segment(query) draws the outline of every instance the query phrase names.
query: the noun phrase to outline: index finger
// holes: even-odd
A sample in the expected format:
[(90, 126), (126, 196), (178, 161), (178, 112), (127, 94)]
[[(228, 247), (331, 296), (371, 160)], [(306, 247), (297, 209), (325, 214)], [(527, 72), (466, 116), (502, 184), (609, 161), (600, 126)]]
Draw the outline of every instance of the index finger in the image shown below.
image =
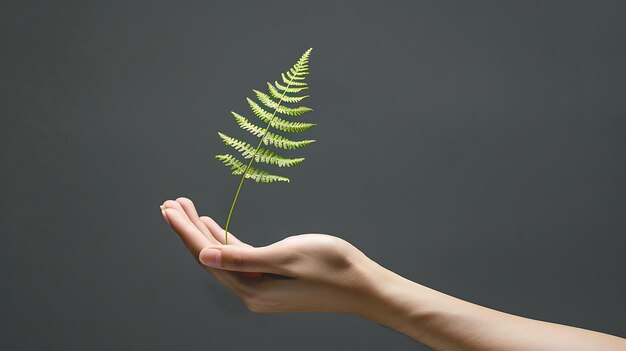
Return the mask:
[(163, 210), (170, 224), (174, 230), (179, 236), (195, 259), (197, 260), (200, 252), (203, 248), (212, 244), (198, 229), (198, 228), (185, 219), (177, 209), (167, 208)]

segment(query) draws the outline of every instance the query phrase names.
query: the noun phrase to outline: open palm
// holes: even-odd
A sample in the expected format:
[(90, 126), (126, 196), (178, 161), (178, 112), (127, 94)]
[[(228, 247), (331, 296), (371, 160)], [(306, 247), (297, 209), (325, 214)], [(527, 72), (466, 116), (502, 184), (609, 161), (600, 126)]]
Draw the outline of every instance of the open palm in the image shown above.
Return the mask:
[(229, 245), (224, 245), (225, 230), (208, 216), (199, 216), (191, 200), (179, 197), (176, 201), (168, 200), (161, 206), (164, 218), (178, 234), (192, 255), (203, 268), (210, 272), (222, 283), (239, 296), (248, 309), (255, 312), (276, 312), (303, 311), (358, 313), (371, 294), (365, 294), (364, 289), (371, 289), (375, 286), (369, 280), (368, 270), (364, 268), (373, 263), (362, 252), (346, 241), (334, 236), (322, 234), (306, 234), (291, 236), (270, 245), (261, 247), (254, 247), (243, 242), (229, 232)]

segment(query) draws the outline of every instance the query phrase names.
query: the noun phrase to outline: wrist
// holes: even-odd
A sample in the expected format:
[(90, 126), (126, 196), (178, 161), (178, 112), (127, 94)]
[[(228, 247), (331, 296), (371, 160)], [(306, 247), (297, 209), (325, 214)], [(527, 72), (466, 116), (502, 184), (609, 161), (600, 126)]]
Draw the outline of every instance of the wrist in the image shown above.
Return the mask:
[(365, 257), (364, 263), (357, 265), (364, 280), (361, 291), (362, 302), (352, 314), (368, 319), (413, 337), (414, 330), (428, 314), (425, 307), (430, 294), (437, 292), (407, 279), (389, 270), (370, 259)]
[(362, 294), (364, 296), (358, 310), (352, 313), (402, 333), (423, 343), (430, 344), (429, 336), (446, 317), (446, 316), (454, 311), (465, 310), (468, 306), (459, 300), (435, 290), (419, 284), (403, 277), (367, 258), (367, 262), (361, 265), (365, 282)]

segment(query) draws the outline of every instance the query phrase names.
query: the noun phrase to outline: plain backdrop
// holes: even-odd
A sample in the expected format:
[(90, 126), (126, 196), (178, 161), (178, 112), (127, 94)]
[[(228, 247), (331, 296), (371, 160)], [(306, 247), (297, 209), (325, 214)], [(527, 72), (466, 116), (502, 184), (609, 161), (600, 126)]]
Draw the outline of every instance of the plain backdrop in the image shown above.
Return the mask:
[(301, 118), (319, 125), (302, 135), (319, 141), (303, 150), (286, 154), (307, 157), (299, 167), (280, 170), (293, 181), (288, 184), (245, 183), (230, 227), (243, 241), (263, 246), (293, 234), (315, 232), (332, 234), (345, 238), (382, 265), (410, 279), (465, 300), (523, 316), (626, 336), (626, 203), (626, 23), (622, 1), (219, 1), (5, 1), (0, 12), (0, 150), (1, 156), (0, 247), (0, 349), (7, 350), (193, 350), (427, 350), (407, 337), (364, 319), (338, 313), (254, 314), (196, 263), (162, 218), (158, 207), (166, 198), (191, 197), (201, 212), (223, 224), (238, 181), (212, 156), (227, 150), (217, 136), (218, 130), (251, 141), (249, 135), (238, 129), (229, 111), (251, 116), (245, 98), (289, 68), (306, 48), (312, 47), (309, 105), (315, 110)]

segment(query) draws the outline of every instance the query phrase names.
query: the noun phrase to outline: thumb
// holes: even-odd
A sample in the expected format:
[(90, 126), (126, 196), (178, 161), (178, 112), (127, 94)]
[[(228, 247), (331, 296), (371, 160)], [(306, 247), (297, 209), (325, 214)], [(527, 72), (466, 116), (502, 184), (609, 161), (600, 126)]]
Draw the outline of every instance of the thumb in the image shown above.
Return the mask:
[(264, 247), (258, 248), (239, 245), (224, 245), (220, 246), (214, 246), (203, 248), (199, 255), (199, 261), (203, 264), (212, 267), (231, 271), (252, 272), (263, 272), (276, 273), (280, 274), (282, 270), (278, 261), (281, 256), (275, 249), (268, 247)]

